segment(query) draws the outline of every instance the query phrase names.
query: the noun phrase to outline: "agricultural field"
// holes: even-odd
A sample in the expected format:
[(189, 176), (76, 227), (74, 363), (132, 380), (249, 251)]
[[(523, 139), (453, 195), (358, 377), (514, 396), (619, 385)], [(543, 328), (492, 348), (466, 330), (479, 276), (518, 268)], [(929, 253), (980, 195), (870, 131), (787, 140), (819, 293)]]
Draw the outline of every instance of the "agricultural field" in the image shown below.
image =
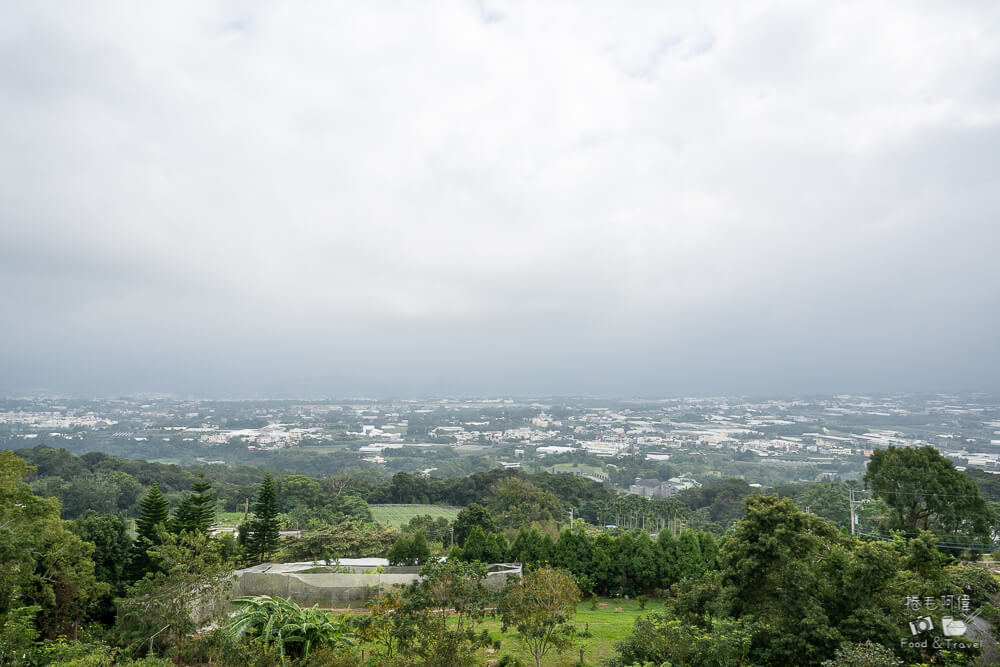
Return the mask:
[(370, 506), (370, 510), (375, 520), (383, 525), (397, 529), (408, 523), (411, 519), (417, 516), (428, 515), (435, 518), (442, 517), (450, 521), (454, 521), (462, 508), (438, 505), (420, 504), (375, 504)]

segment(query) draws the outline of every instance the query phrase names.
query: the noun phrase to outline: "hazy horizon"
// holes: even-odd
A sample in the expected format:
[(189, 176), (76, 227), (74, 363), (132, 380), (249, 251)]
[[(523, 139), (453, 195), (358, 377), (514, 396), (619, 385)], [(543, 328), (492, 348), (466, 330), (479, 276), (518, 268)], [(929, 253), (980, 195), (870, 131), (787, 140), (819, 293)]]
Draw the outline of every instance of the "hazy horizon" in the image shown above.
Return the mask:
[(20, 3), (0, 1), (0, 281), (0, 396), (38, 389), (83, 396), (155, 391), (200, 396), (625, 395), (690, 396), (971, 392), (1000, 390), (1000, 225), (1000, 149), (1000, 5), (979, 2), (790, 6), (772, 2), (609, 5), (449, 2), (428, 7), (376, 2), (342, 8), (315, 1), (291, 6), (173, 3), (164, 5)]

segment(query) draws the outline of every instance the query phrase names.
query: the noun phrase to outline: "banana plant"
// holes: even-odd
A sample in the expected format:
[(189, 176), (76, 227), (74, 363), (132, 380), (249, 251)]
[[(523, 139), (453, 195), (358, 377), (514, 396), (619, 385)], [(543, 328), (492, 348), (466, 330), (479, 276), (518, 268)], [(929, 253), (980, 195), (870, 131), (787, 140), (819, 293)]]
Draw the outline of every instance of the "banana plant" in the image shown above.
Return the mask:
[(237, 641), (253, 638), (268, 646), (275, 645), (284, 666), (287, 658), (305, 658), (318, 647), (343, 648), (355, 645), (347, 617), (342, 614), (332, 618), (328, 612), (315, 606), (303, 609), (292, 601), (284, 598), (260, 595), (235, 598), (232, 602), (242, 608), (226, 629), (227, 635)]

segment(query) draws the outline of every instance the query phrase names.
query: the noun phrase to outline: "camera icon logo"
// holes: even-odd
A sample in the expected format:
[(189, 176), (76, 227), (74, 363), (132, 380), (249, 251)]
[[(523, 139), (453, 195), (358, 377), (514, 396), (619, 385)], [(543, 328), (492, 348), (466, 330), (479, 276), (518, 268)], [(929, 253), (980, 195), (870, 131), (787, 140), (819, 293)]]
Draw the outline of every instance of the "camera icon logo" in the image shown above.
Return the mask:
[(909, 622), (908, 624), (912, 635), (917, 635), (934, 629), (933, 620), (928, 616), (922, 616), (924, 617), (919, 617)]

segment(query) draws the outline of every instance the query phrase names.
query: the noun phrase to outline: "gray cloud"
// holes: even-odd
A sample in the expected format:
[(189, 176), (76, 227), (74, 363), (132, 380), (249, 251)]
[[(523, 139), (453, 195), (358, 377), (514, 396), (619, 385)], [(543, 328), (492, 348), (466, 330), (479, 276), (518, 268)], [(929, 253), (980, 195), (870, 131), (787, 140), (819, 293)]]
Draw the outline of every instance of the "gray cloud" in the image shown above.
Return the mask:
[(999, 9), (992, 3), (905, 2), (847, 7), (766, 2), (633, 5), (508, 3), (366, 4), (171, 3), (163, 6), (1, 2), (0, 31), (0, 313), (0, 391), (42, 387), (74, 391), (162, 390), (199, 393), (682, 393), (998, 389), (1000, 313), (996, 174), (1000, 144)]

